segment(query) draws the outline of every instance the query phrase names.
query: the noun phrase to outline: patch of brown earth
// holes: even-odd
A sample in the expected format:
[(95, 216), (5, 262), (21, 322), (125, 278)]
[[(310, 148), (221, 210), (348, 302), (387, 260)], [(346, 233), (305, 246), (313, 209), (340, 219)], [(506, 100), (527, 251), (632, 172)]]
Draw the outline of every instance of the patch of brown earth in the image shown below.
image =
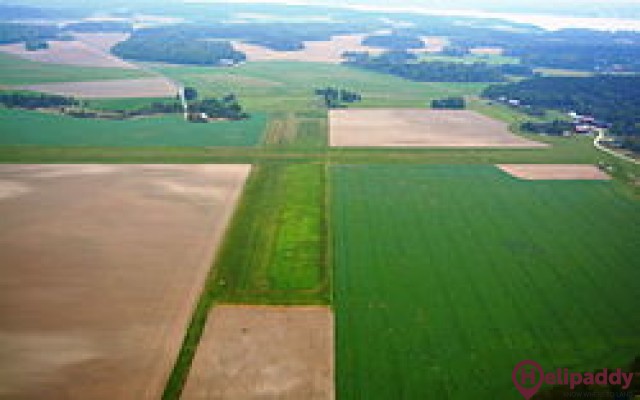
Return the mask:
[(329, 307), (285, 307), (217, 306), (211, 312), (182, 396), (183, 400), (248, 400), (267, 399), (290, 400), (334, 400), (333, 357), (333, 316)]
[(174, 97), (179, 89), (169, 80), (161, 77), (151, 78), (78, 82), (45, 83), (39, 84), (12, 86), (18, 89), (42, 92), (88, 99), (95, 98), (143, 98)]
[(178, 353), (195, 305), (212, 264), (212, 260), (250, 169), (249, 165), (1, 165), (0, 170), (0, 328), (0, 397), (9, 399), (156, 400), (160, 398)]
[[(91, 67), (119, 68), (124, 69), (137, 69), (137, 66), (121, 59), (98, 47), (95, 47), (82, 41), (75, 40), (73, 41), (48, 41), (49, 47), (50, 48), (36, 51), (29, 51), (25, 49), (24, 44), (9, 44), (0, 46), (0, 51), (14, 55), (32, 61), (47, 63), (78, 66)], [(106, 42), (101, 45), (107, 46)]]
[(336, 147), (448, 147), (471, 148), (534, 148), (548, 146), (545, 144), (532, 141), (516, 135), (509, 131), (507, 124), (472, 111), (462, 110), (400, 109), (343, 109), (330, 111), (330, 145)]
[(503, 164), (496, 166), (503, 171), (517, 178), (527, 180), (608, 180), (612, 178), (594, 165), (569, 164)]
[(276, 51), (261, 46), (234, 41), (233, 44), (236, 49), (243, 52), (247, 55), (248, 61), (291, 61), (312, 62), (339, 63), (343, 61), (342, 54), (346, 51), (366, 51), (375, 54), (383, 53), (383, 49), (365, 46), (361, 42), (367, 35), (341, 35), (332, 37), (330, 41), (315, 41), (305, 42), (305, 49), (297, 51)]

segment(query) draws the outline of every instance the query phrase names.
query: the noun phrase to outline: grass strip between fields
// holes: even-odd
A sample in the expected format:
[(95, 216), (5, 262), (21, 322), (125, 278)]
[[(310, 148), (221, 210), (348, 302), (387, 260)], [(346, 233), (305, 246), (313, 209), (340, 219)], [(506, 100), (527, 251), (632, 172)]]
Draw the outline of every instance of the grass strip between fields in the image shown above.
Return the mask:
[(284, 305), (322, 305), (330, 303), (330, 273), (326, 256), (326, 195), (324, 190), (325, 168), (324, 164), (301, 164), (261, 163), (254, 166), (224, 240), (208, 276), (183, 341), (182, 347), (165, 389), (163, 400), (178, 400), (185, 383), (211, 308), (218, 303), (269, 304)]

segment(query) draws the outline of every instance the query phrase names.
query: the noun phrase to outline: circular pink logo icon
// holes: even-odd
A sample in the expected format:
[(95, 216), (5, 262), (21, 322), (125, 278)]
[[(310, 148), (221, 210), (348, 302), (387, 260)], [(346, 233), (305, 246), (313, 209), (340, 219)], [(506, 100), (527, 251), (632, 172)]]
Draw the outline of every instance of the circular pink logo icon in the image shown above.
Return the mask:
[(543, 383), (544, 371), (540, 365), (534, 361), (530, 360), (525, 360), (516, 365), (512, 373), (512, 379), (516, 388), (523, 396), (527, 400), (531, 399), (538, 391)]

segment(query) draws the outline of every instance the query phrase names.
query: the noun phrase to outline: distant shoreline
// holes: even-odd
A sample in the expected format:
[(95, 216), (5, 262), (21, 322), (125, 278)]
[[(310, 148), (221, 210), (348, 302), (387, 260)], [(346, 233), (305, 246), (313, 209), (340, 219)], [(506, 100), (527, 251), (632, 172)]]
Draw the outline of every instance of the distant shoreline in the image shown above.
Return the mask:
[[(331, 4), (320, 1), (280, 0), (243, 0), (238, 3), (255, 4), (278, 4), (304, 6), (323, 6), (331, 8), (340, 8), (358, 11), (379, 12), (406, 13), (429, 15), (450, 16), (490, 19), (499, 19), (517, 23), (533, 25), (548, 30), (571, 29), (588, 29), (606, 31), (640, 31), (640, 19), (599, 17), (577, 17), (536, 13), (521, 13), (491, 12), (467, 9), (432, 9), (416, 6), (384, 6), (349, 4)], [(184, 0), (188, 3), (219, 3), (222, 1), (212, 0)]]

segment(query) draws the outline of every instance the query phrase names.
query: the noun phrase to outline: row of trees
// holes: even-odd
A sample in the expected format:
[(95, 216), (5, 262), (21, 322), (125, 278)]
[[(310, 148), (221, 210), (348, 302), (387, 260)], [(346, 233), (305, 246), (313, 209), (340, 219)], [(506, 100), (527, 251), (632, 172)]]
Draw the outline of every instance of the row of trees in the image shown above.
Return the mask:
[(415, 62), (415, 55), (404, 52), (391, 52), (376, 56), (372, 56), (368, 53), (345, 53), (346, 60), (344, 64), (355, 67), (389, 74), (415, 81), (448, 82), (504, 82), (505, 77), (500, 66), (492, 65), (485, 63), (474, 63), (470, 64), (455, 62)]
[(246, 60), (245, 54), (235, 50), (228, 41), (216, 41), (196, 40), (186, 35), (172, 35), (160, 30), (137, 31), (125, 41), (119, 43), (111, 49), (114, 54), (122, 58), (142, 61), (161, 62), (180, 64), (209, 65), (231, 65)]
[[(158, 101), (133, 109), (103, 110), (89, 106), (74, 98), (40, 93), (17, 92), (0, 93), (0, 103), (6, 107), (11, 108), (36, 109), (62, 109), (64, 114), (78, 118), (125, 119), (141, 116), (146, 116), (162, 114), (175, 114), (184, 112), (181, 103), (177, 100), (159, 102)], [(190, 113), (199, 114), (205, 113), (210, 118), (238, 120), (250, 117), (241, 107), (237, 98), (233, 93), (219, 98), (205, 98), (199, 101), (196, 89), (190, 88), (187, 92), (189, 101), (188, 105)]]
[(514, 56), (520, 58), (524, 64), (530, 67), (542, 67), (601, 72), (640, 72), (640, 33), (628, 31), (610, 32), (581, 29), (568, 29), (557, 31), (527, 32), (514, 32), (491, 30), (479, 30), (473, 35), (463, 32), (456, 33), (450, 38), (454, 46), (461, 49), (467, 49), (480, 46), (493, 46), (503, 48), (506, 55)]
[(44, 41), (58, 38), (61, 33), (60, 29), (56, 26), (52, 25), (45, 25), (9, 23), (0, 23), (0, 44), (19, 43), (29, 41)]
[(330, 87), (320, 89), (316, 89), (315, 94), (322, 97), (325, 105), (328, 108), (345, 108), (347, 103), (348, 104), (362, 101), (362, 97), (359, 93), (353, 92), (345, 89), (341, 89)]
[(466, 109), (466, 103), (464, 97), (447, 97), (449, 98), (439, 99), (433, 100), (431, 103), (431, 107), (434, 109)]
[(374, 35), (366, 37), (362, 42), (362, 44), (367, 46), (384, 48), (394, 50), (421, 49), (425, 47), (425, 44), (420, 37), (416, 36), (401, 34), (392, 34), (388, 35)]
[(567, 121), (557, 120), (549, 122), (534, 122), (530, 121), (522, 123), (520, 127), (523, 131), (531, 133), (551, 135), (552, 136), (562, 136), (566, 132), (571, 132), (573, 129), (573, 124)]
[(206, 114), (208, 118), (220, 119), (239, 120), (248, 118), (249, 114), (244, 111), (237, 98), (234, 94), (229, 94), (220, 98), (204, 98), (201, 100), (194, 100), (189, 103), (189, 111), (195, 113)]
[(75, 106), (79, 105), (79, 101), (71, 97), (67, 97), (56, 95), (33, 93), (10, 92), (8, 93), (0, 93), (0, 103), (6, 107), (11, 108), (23, 108), (27, 109), (48, 108), (55, 108), (60, 107)]

